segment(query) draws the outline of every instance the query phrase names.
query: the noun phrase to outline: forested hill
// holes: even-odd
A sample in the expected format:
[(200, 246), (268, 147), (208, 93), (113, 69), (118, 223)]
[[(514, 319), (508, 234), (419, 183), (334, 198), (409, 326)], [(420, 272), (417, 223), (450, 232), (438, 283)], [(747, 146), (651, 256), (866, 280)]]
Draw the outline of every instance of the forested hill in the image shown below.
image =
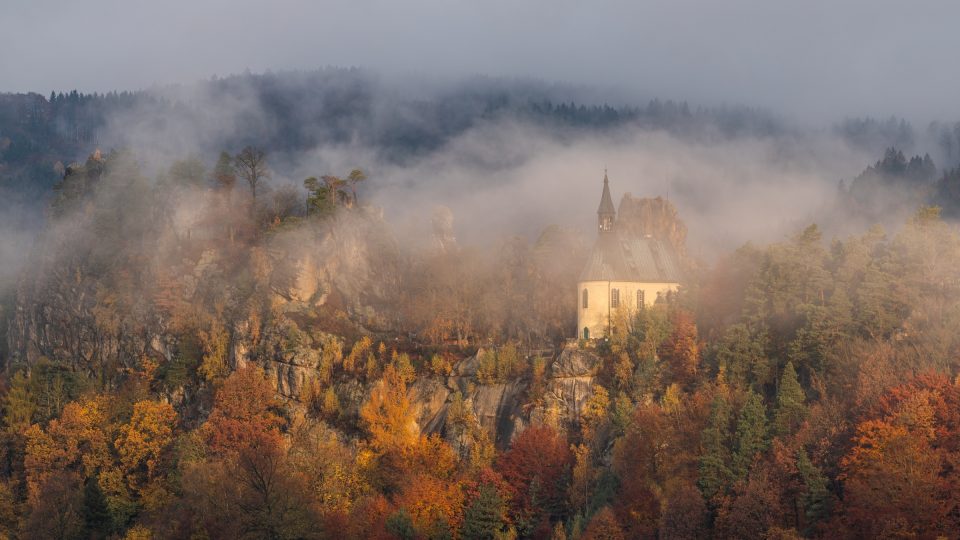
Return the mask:
[(244, 128), (217, 142), (226, 148), (254, 142), (271, 152), (289, 152), (327, 145), (357, 142), (379, 150), (385, 158), (400, 160), (428, 152), (485, 119), (508, 116), (574, 128), (605, 129), (629, 123), (689, 132), (706, 124), (715, 125), (723, 135), (772, 133), (784, 129), (772, 115), (743, 107), (716, 109), (692, 108), (685, 103), (654, 100), (642, 106), (605, 104), (586, 90), (531, 81), (477, 77), (421, 92), (402, 83), (397, 87), (368, 72), (354, 69), (326, 69), (316, 71), (237, 75), (199, 83), (188, 88), (170, 87), (149, 91), (97, 94), (51, 92), (49, 97), (39, 94), (0, 94), (0, 161), (4, 176), (28, 183), (32, 180), (47, 188), (54, 182), (53, 163), (83, 158), (93, 145), (111, 146), (110, 118), (132, 111), (165, 117), (170, 123), (204, 113), (211, 100), (231, 101), (250, 110), (236, 111)]
[[(745, 245), (709, 268), (688, 263), (680, 292), (642, 310), (615, 312), (607, 340), (569, 342), (578, 307), (571, 287), (585, 259), (585, 241), (572, 231), (547, 226), (534, 244), (514, 236), (489, 249), (457, 244), (443, 223), (435, 223), (435, 245), (422, 249), (399, 243), (381, 212), (353, 191), (364, 173), (306, 179), (303, 192), (257, 190), (249, 148), (212, 165), (213, 178), (191, 160), (174, 163), (159, 182), (144, 175), (130, 152), (96, 153), (66, 173), (0, 329), (0, 536), (19, 538), (781, 538), (955, 538), (960, 526), (960, 418), (960, 234), (932, 207), (919, 208), (891, 235), (877, 228), (828, 242), (813, 224), (772, 245)], [(864, 183), (930, 182), (927, 160), (893, 150), (852, 183), (847, 196), (857, 199)], [(629, 203), (639, 224), (652, 207), (671, 218), (655, 230), (683, 245), (675, 211), (662, 201)]]
[[(596, 89), (560, 85), (531, 80), (474, 77), (450, 83), (432, 85), (391, 80), (363, 70), (330, 68), (315, 71), (236, 75), (179, 87), (165, 87), (133, 92), (84, 93), (55, 91), (48, 94), (0, 94), (0, 190), (42, 194), (63, 175), (54, 165), (84, 159), (93, 147), (114, 148), (130, 142), (124, 138), (133, 127), (163, 135), (174, 126), (197, 127), (197, 123), (229, 124), (228, 129), (210, 131), (201, 151), (209, 154), (254, 144), (272, 153), (293, 153), (321, 146), (352, 144), (374, 149), (381, 158), (396, 162), (413, 159), (437, 150), (454, 137), (485, 121), (505, 118), (542, 124), (556, 130), (608, 130), (625, 125), (664, 130), (683, 137), (779, 136), (795, 129), (772, 113), (740, 106), (704, 107), (668, 100), (627, 100)], [(912, 152), (918, 136), (907, 122), (893, 118), (889, 120), (849, 119), (833, 128), (841, 137), (876, 154), (891, 145)], [(945, 165), (960, 158), (960, 131), (950, 123), (930, 127)]]

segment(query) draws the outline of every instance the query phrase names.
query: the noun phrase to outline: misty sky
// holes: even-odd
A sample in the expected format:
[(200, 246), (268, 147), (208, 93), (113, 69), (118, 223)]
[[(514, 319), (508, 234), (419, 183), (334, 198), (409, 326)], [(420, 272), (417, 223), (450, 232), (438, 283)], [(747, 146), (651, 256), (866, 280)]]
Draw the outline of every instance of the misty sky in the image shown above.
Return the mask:
[(960, 118), (960, 73), (954, 65), (959, 39), (960, 1), (806, 1), (741, 0), (737, 1), (427, 0), (358, 0), (340, 1), (268, 0), (0, 0), (0, 91), (23, 91), (131, 89), (242, 72), (354, 65), (382, 71), (414, 72), (436, 77), (476, 74), (530, 77), (624, 89), (625, 99), (640, 101), (652, 97), (684, 99), (700, 104), (743, 104), (766, 107), (798, 119), (832, 119), (845, 116), (898, 114), (919, 121)]

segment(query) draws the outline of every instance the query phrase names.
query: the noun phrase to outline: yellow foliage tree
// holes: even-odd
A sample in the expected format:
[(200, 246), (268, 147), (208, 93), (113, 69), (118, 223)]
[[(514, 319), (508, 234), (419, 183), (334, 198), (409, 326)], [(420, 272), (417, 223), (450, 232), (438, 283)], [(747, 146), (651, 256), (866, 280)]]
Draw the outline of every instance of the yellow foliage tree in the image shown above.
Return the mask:
[(147, 400), (136, 402), (130, 422), (120, 427), (118, 436), (115, 441), (115, 446), (131, 488), (140, 489), (156, 477), (161, 459), (172, 443), (176, 418), (176, 413), (170, 404)]
[(35, 496), (40, 485), (53, 473), (61, 471), (77, 471), (90, 478), (99, 470), (107, 468), (112, 462), (109, 446), (109, 434), (110, 426), (107, 414), (108, 400), (100, 395), (82, 401), (69, 403), (64, 408), (59, 419), (51, 420), (46, 430), (35, 424), (26, 430), (26, 450), (24, 460), (28, 489), (31, 496)]
[(417, 431), (407, 387), (402, 376), (392, 364), (387, 364), (381, 382), (373, 389), (370, 399), (361, 409), (360, 415), (370, 435), (370, 443), (374, 449), (381, 452), (394, 449), (405, 449), (417, 442)]

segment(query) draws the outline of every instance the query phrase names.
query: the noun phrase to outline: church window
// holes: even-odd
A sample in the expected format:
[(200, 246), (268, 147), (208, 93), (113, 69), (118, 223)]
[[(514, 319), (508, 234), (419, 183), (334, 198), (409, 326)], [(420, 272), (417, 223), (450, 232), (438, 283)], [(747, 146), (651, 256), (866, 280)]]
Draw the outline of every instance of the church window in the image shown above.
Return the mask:
[(637, 291), (637, 308), (642, 310), (645, 306), (645, 296), (644, 291), (641, 289)]
[(583, 339), (585, 340), (589, 340), (590, 338), (590, 334), (589, 329), (588, 327), (584, 327), (583, 330)]
[(585, 288), (582, 292), (582, 308), (584, 309), (588, 308), (588, 292)]
[(611, 298), (610, 303), (612, 308), (618, 308), (620, 303), (619, 289), (611, 289)]

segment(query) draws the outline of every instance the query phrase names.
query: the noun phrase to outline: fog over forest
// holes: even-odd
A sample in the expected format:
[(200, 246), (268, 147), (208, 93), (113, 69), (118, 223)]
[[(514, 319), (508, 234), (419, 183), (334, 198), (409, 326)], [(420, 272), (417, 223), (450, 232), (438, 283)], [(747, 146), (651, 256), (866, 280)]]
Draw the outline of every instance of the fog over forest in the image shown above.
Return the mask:
[(510, 539), (960, 539), (960, 108), (950, 40), (960, 9), (948, 2), (806, 2), (545, 2), (221, 0), (159, 3), (35, 1), (4, 4), (0, 23), (0, 539)]

